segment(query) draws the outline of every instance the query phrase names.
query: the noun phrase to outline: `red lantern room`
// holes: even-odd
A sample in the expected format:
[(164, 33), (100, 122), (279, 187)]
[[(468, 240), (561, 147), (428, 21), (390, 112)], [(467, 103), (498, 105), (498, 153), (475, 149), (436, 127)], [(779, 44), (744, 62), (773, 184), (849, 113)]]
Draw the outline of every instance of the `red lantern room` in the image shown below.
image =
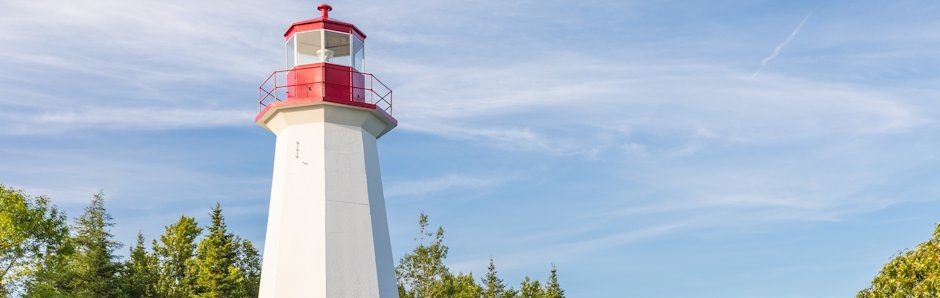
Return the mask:
[(391, 121), (392, 104), (392, 91), (372, 75), (364, 72), (365, 51), (364, 46), (365, 34), (354, 25), (329, 17), (332, 7), (327, 4), (321, 4), (317, 7), (321, 15), (317, 18), (293, 23), (284, 34), (286, 42), (285, 51), (287, 69), (274, 72), (259, 88), (261, 111), (257, 118), (265, 114), (270, 108), (301, 103), (327, 102), (373, 109), (383, 112)]

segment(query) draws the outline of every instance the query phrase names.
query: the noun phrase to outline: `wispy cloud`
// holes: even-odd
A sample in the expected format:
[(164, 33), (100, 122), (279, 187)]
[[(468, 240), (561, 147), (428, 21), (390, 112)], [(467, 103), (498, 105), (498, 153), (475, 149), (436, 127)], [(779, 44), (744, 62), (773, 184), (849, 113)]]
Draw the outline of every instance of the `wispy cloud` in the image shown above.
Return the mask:
[(403, 197), (420, 197), (435, 193), (458, 190), (477, 189), (481, 191), (490, 191), (499, 186), (515, 179), (514, 176), (509, 176), (501, 174), (473, 175), (459, 174), (451, 174), (438, 177), (400, 181), (390, 181), (385, 191), (385, 195), (390, 198)]
[(776, 58), (789, 43), (793, 40), (810, 17), (812, 14), (811, 12), (804, 17), (798, 25), (788, 36), (785, 40), (776, 46), (770, 55), (764, 58), (761, 62), (761, 66), (753, 73), (751, 75), (752, 78), (760, 74), (770, 61)]

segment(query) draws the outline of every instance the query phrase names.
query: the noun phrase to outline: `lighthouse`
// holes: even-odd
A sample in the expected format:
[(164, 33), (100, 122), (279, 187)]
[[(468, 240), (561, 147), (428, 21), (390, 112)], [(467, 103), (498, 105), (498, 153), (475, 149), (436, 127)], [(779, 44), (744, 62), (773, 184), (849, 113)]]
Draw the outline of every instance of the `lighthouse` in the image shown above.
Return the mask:
[(354, 25), (329, 17), (330, 5), (320, 4), (320, 17), (291, 24), (284, 34), (286, 69), (273, 72), (259, 87), (260, 110), (255, 122), (276, 135), (272, 184), (259, 297), (398, 297), (376, 144), (376, 140), (398, 124), (392, 116), (392, 91), (373, 75), (365, 72), (365, 34)]

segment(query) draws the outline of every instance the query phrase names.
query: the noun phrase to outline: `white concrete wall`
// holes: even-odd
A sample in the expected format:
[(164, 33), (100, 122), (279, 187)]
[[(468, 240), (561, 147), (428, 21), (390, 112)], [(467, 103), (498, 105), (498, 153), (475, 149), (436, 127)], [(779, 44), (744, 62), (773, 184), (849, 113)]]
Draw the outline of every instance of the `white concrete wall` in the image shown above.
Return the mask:
[(397, 297), (397, 292), (376, 145), (376, 136), (386, 132), (395, 125), (376, 113), (366, 109), (326, 103), (318, 103), (280, 108), (259, 119), (259, 123), (277, 135), (270, 207), (263, 263), (260, 297)]

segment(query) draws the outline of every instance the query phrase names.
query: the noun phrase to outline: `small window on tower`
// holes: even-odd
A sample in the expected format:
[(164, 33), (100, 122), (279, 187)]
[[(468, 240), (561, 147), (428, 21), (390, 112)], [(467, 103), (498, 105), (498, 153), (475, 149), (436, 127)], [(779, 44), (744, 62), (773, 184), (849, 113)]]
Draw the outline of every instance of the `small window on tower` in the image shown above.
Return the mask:
[(322, 30), (313, 30), (315, 31), (302, 32), (296, 34), (297, 50), (297, 58), (296, 65), (323, 62), (320, 58), (321, 48), (321, 38)]
[(322, 54), (326, 57), (325, 62), (347, 66), (351, 66), (350, 55), (351, 54), (350, 47), (350, 35), (338, 32), (330, 31), (325, 31), (325, 36), (326, 46)]

